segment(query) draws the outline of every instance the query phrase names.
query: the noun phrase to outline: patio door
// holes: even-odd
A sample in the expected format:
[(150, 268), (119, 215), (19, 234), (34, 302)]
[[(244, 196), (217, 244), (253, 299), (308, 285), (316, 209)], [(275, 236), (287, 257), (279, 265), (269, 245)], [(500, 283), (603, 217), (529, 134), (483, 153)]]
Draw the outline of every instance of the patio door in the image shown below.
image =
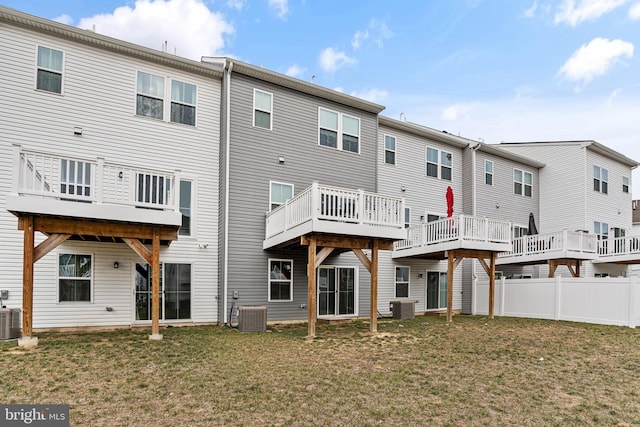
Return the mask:
[(317, 286), (318, 316), (347, 316), (356, 314), (356, 271), (355, 267), (319, 267), (318, 271)]
[[(162, 263), (160, 269), (161, 273), (160, 280), (160, 319), (168, 320), (191, 319), (191, 264), (182, 264)], [(145, 263), (135, 263), (134, 296), (135, 310), (134, 321), (151, 321), (152, 279), (152, 271), (151, 266)]]
[(448, 287), (447, 272), (439, 272), (427, 271), (426, 306), (426, 310), (432, 310), (443, 309), (447, 307), (447, 297)]

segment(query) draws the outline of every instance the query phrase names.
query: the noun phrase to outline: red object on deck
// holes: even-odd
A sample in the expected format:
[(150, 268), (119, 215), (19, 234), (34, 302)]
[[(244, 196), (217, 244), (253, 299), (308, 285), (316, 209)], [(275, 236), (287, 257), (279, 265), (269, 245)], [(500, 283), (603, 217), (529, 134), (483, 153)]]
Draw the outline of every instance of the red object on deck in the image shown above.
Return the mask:
[(454, 195), (451, 186), (449, 186), (448, 185), (446, 194), (447, 206), (447, 215), (448, 217), (452, 217), (453, 213)]

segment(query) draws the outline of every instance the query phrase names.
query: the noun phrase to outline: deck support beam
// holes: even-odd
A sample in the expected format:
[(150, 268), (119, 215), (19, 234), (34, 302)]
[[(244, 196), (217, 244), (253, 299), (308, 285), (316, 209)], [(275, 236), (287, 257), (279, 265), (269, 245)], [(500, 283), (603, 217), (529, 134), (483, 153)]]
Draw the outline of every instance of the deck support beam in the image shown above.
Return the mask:
[(568, 269), (573, 277), (580, 277), (581, 271), (581, 265), (582, 261), (577, 259), (563, 259), (548, 260), (549, 266), (549, 278), (553, 278), (559, 265), (565, 265)]
[(497, 252), (478, 250), (452, 250), (447, 252), (448, 264), (448, 270), (447, 277), (448, 281), (447, 308), (447, 321), (451, 323), (453, 314), (453, 275), (456, 268), (464, 258), (474, 258), (478, 260), (489, 277), (489, 318), (494, 319), (494, 311), (495, 277)]

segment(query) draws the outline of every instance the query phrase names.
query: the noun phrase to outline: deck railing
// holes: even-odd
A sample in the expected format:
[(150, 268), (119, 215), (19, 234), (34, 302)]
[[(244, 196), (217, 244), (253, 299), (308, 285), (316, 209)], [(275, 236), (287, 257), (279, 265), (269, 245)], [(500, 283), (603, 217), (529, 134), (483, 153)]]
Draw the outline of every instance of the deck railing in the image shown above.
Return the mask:
[(572, 231), (565, 230), (557, 232), (529, 235), (513, 239), (513, 251), (500, 253), (498, 257), (515, 257), (548, 253), (562, 251), (577, 252), (582, 253), (595, 254), (597, 249), (597, 239), (595, 235), (577, 231)]
[(401, 229), (404, 225), (404, 202), (402, 198), (386, 196), (361, 190), (352, 190), (312, 183), (312, 185), (267, 214), (266, 219), (266, 238), (269, 238), (310, 220), (318, 220), (396, 228)]
[(70, 201), (105, 204), (128, 205), (156, 209), (179, 211), (179, 171), (168, 171), (110, 162), (100, 157), (91, 159), (78, 157), (64, 156), (37, 151), (27, 150), (18, 145), (14, 145), (14, 174), (12, 191), (14, 194)]
[(598, 254), (603, 258), (611, 256), (626, 255), (635, 255), (640, 254), (640, 238), (639, 234), (634, 236), (629, 236), (598, 240), (597, 242), (598, 250)]
[(395, 243), (395, 250), (399, 250), (459, 240), (493, 243), (510, 243), (511, 239), (511, 223), (504, 221), (493, 220), (483, 217), (477, 217), (465, 215), (459, 215), (409, 227), (407, 239)]

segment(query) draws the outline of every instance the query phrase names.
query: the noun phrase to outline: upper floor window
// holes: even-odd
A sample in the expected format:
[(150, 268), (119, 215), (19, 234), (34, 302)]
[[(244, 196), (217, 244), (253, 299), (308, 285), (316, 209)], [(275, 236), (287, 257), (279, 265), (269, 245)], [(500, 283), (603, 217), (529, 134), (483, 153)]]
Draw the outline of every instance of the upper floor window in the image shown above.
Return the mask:
[(622, 181), (622, 191), (625, 193), (629, 193), (629, 189), (630, 185), (629, 177), (625, 176), (623, 176)]
[(254, 119), (253, 126), (271, 130), (272, 128), (273, 94), (268, 93), (254, 88)]
[(285, 203), (285, 201), (293, 197), (294, 186), (291, 184), (275, 182), (271, 181), (270, 184), (270, 209), (272, 210)]
[(493, 185), (493, 174), (494, 166), (493, 161), (487, 160), (485, 160), (485, 184), (489, 185)]
[(450, 181), (452, 180), (452, 154), (443, 150), (427, 147), (426, 152), (426, 175)]
[(521, 195), (527, 197), (532, 197), (532, 173), (524, 171), (518, 169), (514, 169), (514, 194)]
[(92, 255), (68, 254), (59, 254), (58, 280), (59, 284), (58, 293), (58, 298), (59, 302), (75, 302), (80, 301), (87, 302), (91, 302), (93, 272), (92, 267)]
[(384, 136), (385, 146), (385, 163), (387, 164), (396, 165), (396, 138), (391, 136), (386, 135)]
[(40, 90), (61, 94), (62, 90), (63, 58), (64, 56), (62, 51), (57, 50), (41, 46), (38, 46), (37, 65), (37, 75), (36, 88)]
[(593, 189), (604, 194), (608, 194), (608, 170), (594, 165), (593, 168)]
[(170, 107), (168, 111), (164, 112), (167, 104), (165, 103), (166, 83), (165, 77), (159, 76), (140, 71), (137, 73), (136, 104), (136, 114), (142, 116), (163, 120), (168, 114), (170, 122), (185, 124), (195, 126), (196, 116), (197, 89), (195, 85), (177, 80), (168, 79), (170, 82), (170, 92), (171, 98), (169, 103)]
[(192, 181), (186, 180), (180, 180), (180, 204), (179, 208), (182, 215), (182, 222), (181, 227), (179, 231), (179, 235), (187, 236), (191, 236), (192, 232)]
[(321, 108), (319, 110), (319, 145), (335, 148), (339, 150), (359, 153), (360, 127), (360, 119)]
[(409, 287), (410, 267), (396, 267), (395, 282), (395, 298), (409, 298)]
[(195, 126), (196, 98), (196, 86), (192, 84), (187, 83), (176, 80), (172, 80), (171, 85), (171, 122), (180, 123)]

